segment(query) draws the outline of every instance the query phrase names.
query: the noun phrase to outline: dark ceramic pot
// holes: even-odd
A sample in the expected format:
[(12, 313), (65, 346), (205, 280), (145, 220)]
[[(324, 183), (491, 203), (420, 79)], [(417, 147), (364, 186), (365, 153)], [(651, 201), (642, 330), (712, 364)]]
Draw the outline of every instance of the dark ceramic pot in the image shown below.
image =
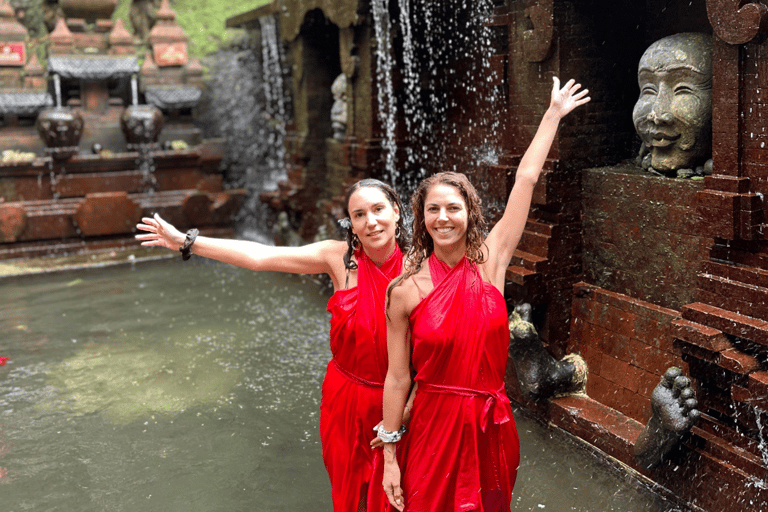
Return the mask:
[(46, 146), (46, 150), (51, 157), (56, 160), (66, 160), (78, 153), (78, 144), (82, 135), (84, 122), (80, 114), (75, 110), (63, 107), (55, 107), (41, 112), (36, 121), (36, 127), (39, 134)]
[(158, 138), (163, 126), (163, 116), (161, 111), (157, 107), (150, 105), (133, 105), (126, 108), (121, 115), (121, 127), (127, 143), (128, 149), (136, 149), (142, 146), (152, 145), (156, 145)]

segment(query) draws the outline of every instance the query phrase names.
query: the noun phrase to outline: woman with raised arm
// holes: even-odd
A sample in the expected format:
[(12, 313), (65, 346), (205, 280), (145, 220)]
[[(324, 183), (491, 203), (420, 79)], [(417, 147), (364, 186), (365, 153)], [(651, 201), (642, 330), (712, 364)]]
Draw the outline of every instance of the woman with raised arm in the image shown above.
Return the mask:
[[(519, 460), (519, 441), (504, 383), (509, 341), (507, 313), (503, 292), (505, 272), (523, 232), (534, 189), (561, 119), (576, 107), (591, 100), (572, 79), (562, 88), (555, 76), (550, 104), (531, 144), (521, 160), (503, 217), (484, 238), (485, 225), (477, 192), (462, 173), (440, 173), (423, 180), (411, 201), (413, 213), (413, 239), (404, 274), (389, 286), (387, 312), (389, 367), (384, 386), (383, 425), (377, 434), (384, 442), (384, 490), (391, 505), (398, 510), (447, 512), (454, 511), (509, 511)], [(411, 384), (411, 365), (418, 388), (411, 409), (409, 432), (403, 439), (402, 452), (396, 456), (404, 406)]]
[(386, 329), (384, 307), (386, 289), (391, 280), (402, 272), (405, 237), (400, 200), (391, 186), (377, 180), (368, 179), (356, 182), (346, 195), (346, 211), (349, 221), (347, 241), (324, 241), (300, 247), (272, 247), (248, 241), (199, 237), (193, 229), (185, 235), (156, 215), (152, 218), (144, 218), (138, 229), (148, 233), (135, 236), (146, 246), (156, 246), (181, 251), (186, 260), (190, 253), (257, 271), (267, 270), (301, 274), (329, 274), (335, 290), (327, 305), (331, 316), (330, 344), (333, 357), (328, 366), (322, 389), (320, 431), (324, 461), (331, 483), (334, 508), (337, 512), (380, 511), (387, 505), (379, 485), (381, 474), (373, 478), (375, 485), (371, 486), (374, 453), (369, 444), (374, 434), (373, 429), (381, 420), (383, 384), (387, 369)]

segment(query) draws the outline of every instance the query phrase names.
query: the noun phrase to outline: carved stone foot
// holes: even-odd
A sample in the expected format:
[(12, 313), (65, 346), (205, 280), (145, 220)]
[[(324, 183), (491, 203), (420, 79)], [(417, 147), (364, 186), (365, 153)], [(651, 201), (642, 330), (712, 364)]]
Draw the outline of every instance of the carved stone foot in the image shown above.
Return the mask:
[(587, 372), (587, 365), (579, 355), (570, 354), (558, 361), (545, 349), (531, 320), (531, 305), (523, 304), (516, 307), (509, 318), (510, 336), (509, 354), (512, 359), (521, 388), (526, 397), (535, 400), (542, 400), (561, 395), (581, 393), (585, 391)]
[(671, 367), (663, 375), (660, 382), (654, 390), (651, 397), (651, 402), (653, 413), (646, 427), (636, 440), (634, 449), (635, 459), (644, 469), (650, 469), (659, 464), (696, 422), (700, 418), (700, 413), (696, 408), (698, 404), (689, 378), (682, 375), (682, 369), (675, 367)]

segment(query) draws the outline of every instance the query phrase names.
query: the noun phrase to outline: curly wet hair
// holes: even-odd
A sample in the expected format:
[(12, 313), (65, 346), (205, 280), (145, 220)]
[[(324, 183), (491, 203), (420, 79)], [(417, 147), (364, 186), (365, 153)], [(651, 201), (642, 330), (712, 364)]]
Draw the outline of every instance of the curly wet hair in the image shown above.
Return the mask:
[(342, 227), (346, 228), (345, 239), (348, 247), (343, 259), (347, 269), (353, 270), (357, 268), (357, 263), (352, 260), (352, 256), (357, 248), (355, 245), (355, 237), (352, 231), (349, 210), (348, 212), (350, 198), (357, 191), (363, 188), (375, 188), (381, 191), (392, 206), (397, 206), (400, 213), (397, 223), (396, 234), (397, 232), (396, 242), (404, 254), (408, 251), (409, 241), (408, 235), (404, 223), (404, 210), (403, 205), (397, 193), (392, 186), (379, 180), (368, 178), (359, 181), (352, 185), (345, 196), (344, 207), (345, 218), (341, 222)]

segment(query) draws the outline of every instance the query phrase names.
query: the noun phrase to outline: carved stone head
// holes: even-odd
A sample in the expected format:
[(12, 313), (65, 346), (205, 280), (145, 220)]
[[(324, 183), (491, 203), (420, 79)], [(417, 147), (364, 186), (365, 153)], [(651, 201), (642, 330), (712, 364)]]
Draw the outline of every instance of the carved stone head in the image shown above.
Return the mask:
[(346, 135), (347, 115), (347, 103), (346, 99), (347, 83), (347, 76), (342, 72), (333, 82), (331, 89), (334, 101), (331, 111), (331, 116), (333, 135), (334, 139), (343, 140)]
[(712, 95), (712, 36), (698, 33), (680, 33), (657, 40), (645, 51), (638, 64), (638, 77), (640, 96), (633, 110), (633, 120), (635, 127), (643, 142), (642, 154), (646, 152), (650, 153), (650, 168), (665, 174), (673, 173), (680, 169), (691, 169), (702, 164), (711, 157), (712, 121), (711, 105)]

